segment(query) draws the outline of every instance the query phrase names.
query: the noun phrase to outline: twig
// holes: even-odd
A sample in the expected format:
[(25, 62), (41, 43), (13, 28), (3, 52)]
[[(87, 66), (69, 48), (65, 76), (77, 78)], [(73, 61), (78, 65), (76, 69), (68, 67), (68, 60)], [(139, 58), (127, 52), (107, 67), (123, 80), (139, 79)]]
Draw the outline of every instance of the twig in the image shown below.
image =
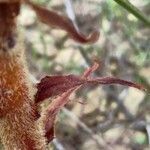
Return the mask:
[(82, 122), (76, 115), (67, 109), (65, 108), (61, 109), (64, 110), (62, 111), (66, 113), (66, 115), (67, 115), (73, 120), (78, 123), (78, 125), (88, 133), (96, 143), (100, 147), (106, 148), (107, 150), (111, 150), (113, 149), (109, 146), (107, 144), (104, 140), (105, 139), (101, 139), (103, 138), (99, 136), (94, 134), (92, 130), (88, 127), (87, 126), (87, 125)]

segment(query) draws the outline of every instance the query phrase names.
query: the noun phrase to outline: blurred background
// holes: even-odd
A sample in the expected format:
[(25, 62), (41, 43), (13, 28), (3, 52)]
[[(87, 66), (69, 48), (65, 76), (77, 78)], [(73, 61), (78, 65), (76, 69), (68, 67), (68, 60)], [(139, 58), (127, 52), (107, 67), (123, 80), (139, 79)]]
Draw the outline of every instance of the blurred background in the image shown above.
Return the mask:
[[(127, 11), (113, 0), (38, 0), (39, 4), (73, 18), (73, 15), (77, 16), (74, 22), (82, 33), (86, 34), (90, 33), (95, 28), (100, 31), (100, 38), (97, 43), (88, 45), (81, 45), (68, 38), (66, 32), (57, 29), (51, 28), (39, 22), (34, 12), (28, 7), (24, 5), (20, 16), (19, 17), (19, 27), (25, 35), (25, 42), (28, 64), (34, 80), (35, 76), (38, 80), (47, 75), (53, 75), (72, 74), (81, 75), (87, 67), (92, 65), (95, 59), (100, 62), (100, 68), (92, 76), (113, 76), (143, 84), (148, 89), (150, 89), (150, 28), (143, 22)], [(52, 143), (48, 146), (55, 150), (148, 150), (150, 139), (150, 95), (142, 91), (127, 87), (115, 85), (111, 85), (109, 86), (101, 86), (97, 87), (93, 86), (82, 88), (70, 97), (70, 103), (59, 113), (56, 124), (56, 136)], [(148, 17), (150, 14), (150, 0), (131, 0), (129, 1)], [(72, 7), (70, 7), (69, 2), (72, 2)]]

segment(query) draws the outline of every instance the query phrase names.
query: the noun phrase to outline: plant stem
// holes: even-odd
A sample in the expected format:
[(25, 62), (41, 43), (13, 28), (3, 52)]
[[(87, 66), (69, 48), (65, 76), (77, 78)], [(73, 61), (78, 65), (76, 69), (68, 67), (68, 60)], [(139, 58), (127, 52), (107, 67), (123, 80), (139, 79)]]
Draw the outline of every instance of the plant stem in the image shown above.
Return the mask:
[(137, 8), (127, 0), (114, 0), (114, 1), (124, 8), (131, 13), (137, 18), (142, 21), (148, 26), (150, 27), (150, 19), (147, 17)]

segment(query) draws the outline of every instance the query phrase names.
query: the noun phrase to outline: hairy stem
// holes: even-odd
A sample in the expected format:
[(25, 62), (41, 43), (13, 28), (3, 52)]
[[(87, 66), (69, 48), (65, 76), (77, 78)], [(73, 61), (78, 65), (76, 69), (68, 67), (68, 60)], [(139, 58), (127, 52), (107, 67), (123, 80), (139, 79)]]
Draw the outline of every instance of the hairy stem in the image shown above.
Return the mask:
[(5, 3), (0, 3), (0, 138), (2, 143), (5, 150), (46, 150), (46, 140), (44, 136), (44, 127), (38, 123), (37, 118), (37, 114), (34, 103), (34, 98), (35, 90), (29, 79), (29, 75), (27, 67), (25, 60), (24, 51), (24, 47), (20, 39), (17, 35), (16, 24), (16, 18), (19, 13), (20, 3), (13, 3), (9, 4)]

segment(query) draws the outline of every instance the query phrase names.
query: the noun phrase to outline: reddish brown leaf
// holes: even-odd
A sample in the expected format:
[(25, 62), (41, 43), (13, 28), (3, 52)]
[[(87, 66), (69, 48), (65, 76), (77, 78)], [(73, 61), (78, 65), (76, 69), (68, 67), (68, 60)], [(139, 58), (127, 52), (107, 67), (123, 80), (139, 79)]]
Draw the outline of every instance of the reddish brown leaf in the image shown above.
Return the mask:
[(94, 31), (88, 36), (86, 36), (81, 33), (77, 31), (72, 22), (68, 17), (64, 16), (61, 15), (55, 12), (56, 11), (49, 10), (43, 7), (37, 5), (33, 3), (28, 0), (25, 0), (27, 4), (29, 4), (34, 10), (41, 21), (46, 24), (50, 26), (59, 28), (64, 30), (68, 33), (71, 38), (78, 42), (83, 43), (92, 43), (96, 42), (99, 38), (99, 32), (95, 30), (96, 31)]
[(84, 83), (89, 84), (118, 84), (122, 85), (136, 88), (140, 90), (145, 90), (145, 89), (142, 85), (135, 83), (134, 83), (130, 81), (128, 81), (121, 79), (113, 77), (103, 77), (101, 78), (97, 78), (86, 80), (86, 82)]
[[(65, 92), (71, 88), (82, 85), (84, 81), (83, 81), (80, 79), (81, 77), (79, 77), (72, 75), (68, 75), (66, 76), (47, 76), (41, 80), (41, 81), (37, 86), (38, 91), (35, 97), (35, 99), (36, 103), (37, 103), (49, 97), (56, 96), (62, 94), (64, 92)], [(99, 67), (99, 64), (95, 63), (94, 64), (92, 67), (86, 69), (82, 76), (84, 78), (86, 78)]]
[[(78, 89), (79, 86), (75, 86), (74, 88), (70, 89), (70, 88), (65, 92), (59, 96), (59, 97), (52, 101), (52, 102), (48, 107), (46, 111), (45, 120), (44, 124), (45, 124), (46, 137), (48, 138), (48, 142), (49, 142), (53, 139), (54, 135), (54, 124), (56, 116), (61, 108), (65, 106), (64, 105), (68, 103), (69, 99), (69, 97), (73, 91), (74, 92), (77, 88)], [(105, 77), (107, 78), (103, 78), (89, 79), (90, 80), (85, 79), (76, 78), (77, 80), (81, 80), (81, 83), (80, 85), (88, 84), (92, 83), (93, 84), (118, 84), (130, 86), (140, 89), (143, 89), (143, 87), (134, 83), (127, 81), (119, 79), (118, 79), (111, 77)], [(85, 81), (83, 82), (82, 82), (83, 80)]]
[[(54, 130), (55, 130), (54, 126), (54, 122), (53, 121), (53, 126), (51, 128), (51, 126), (45, 130), (46, 132), (45, 136), (47, 139), (48, 144), (50, 142), (54, 139), (55, 135)], [(50, 116), (49, 115), (49, 117), (50, 117)]]
[(43, 122), (45, 125), (46, 136), (49, 142), (53, 139), (54, 135), (54, 124), (56, 117), (57, 114), (62, 107), (64, 107), (64, 105), (68, 103), (70, 94), (79, 88), (84, 85), (95, 84), (119, 84), (128, 86), (136, 88), (142, 90), (144, 89), (143, 86), (137, 84), (132, 82), (112, 77), (94, 78), (89, 78), (89, 75), (98, 68), (98, 64), (95, 63), (94, 65), (85, 71), (82, 77), (72, 75), (64, 76), (54, 76), (46, 77), (41, 80), (41, 83), (38, 84), (38, 91), (36, 97), (36, 102), (42, 101), (46, 98), (48, 98), (52, 96), (56, 96), (58, 95), (60, 96), (53, 100), (46, 110), (45, 115)]
[(38, 102), (39, 102), (45, 99), (50, 97), (59, 95), (74, 87), (82, 85), (82, 81), (83, 82), (79, 77), (72, 75), (68, 75), (66, 76), (48, 76), (42, 79), (40, 83), (37, 85), (38, 91), (35, 97), (35, 101)]
[(54, 124), (56, 117), (56, 116), (61, 108), (66, 104), (68, 103), (69, 99), (69, 97), (71, 94), (76, 88), (72, 88), (74, 89), (71, 89), (66, 92), (65, 92), (60, 96), (53, 101), (52, 102), (48, 107), (45, 113), (45, 116), (43, 120), (43, 124), (45, 125), (45, 133), (46, 131), (45, 135), (48, 140), (49, 143), (54, 137)]
[[(67, 92), (62, 92), (58, 90), (58, 91), (62, 93), (59, 97), (52, 101), (52, 103), (50, 104), (45, 112), (45, 117), (43, 119), (43, 124), (45, 124), (45, 136), (47, 139), (49, 143), (54, 137), (54, 124), (56, 117), (56, 116), (59, 111), (64, 105), (68, 103), (69, 99), (69, 97), (73, 91), (75, 91), (78, 87), (77, 85), (77, 87), (70, 89), (67, 90)], [(84, 78), (86, 78), (93, 72), (97, 69), (99, 65), (96, 62), (93, 66), (87, 69), (86, 70), (83, 75)], [(53, 83), (51, 84), (53, 85), (57, 85), (59, 80), (61, 82), (63, 83), (66, 83), (68, 80), (69, 79), (62, 77), (64, 76), (56, 76), (58, 77), (54, 76), (56, 77)], [(49, 82), (49, 78), (47, 76), (46, 79), (45, 77), (41, 83), (41, 87), (44, 87), (45, 84), (42, 84), (43, 81), (43, 83), (45, 82)], [(77, 77), (73, 76), (70, 76), (69, 80), (70, 81), (72, 85), (72, 80), (72, 79)], [(69, 77), (68, 75), (67, 77)], [(70, 82), (69, 82), (67, 83), (70, 83)], [(40, 85), (39, 86), (40, 88)]]
[[(61, 108), (65, 106), (64, 105), (68, 103), (69, 99), (69, 97), (72, 93), (73, 92), (77, 89), (82, 85), (91, 84), (118, 84), (125, 85), (137, 88), (143, 90), (144, 88), (140, 85), (127, 81), (119, 79), (112, 77), (108, 77), (92, 79), (81, 78), (73, 76), (73, 78), (71, 77), (73, 83), (78, 83), (77, 85), (75, 84), (71, 84), (71, 86), (68, 86), (68, 90), (67, 87), (68, 84), (66, 82), (66, 89), (65, 87), (66, 92), (64, 92), (64, 88), (62, 92), (61, 89), (56, 89), (61, 93), (62, 93), (59, 97), (53, 100), (46, 111), (46, 115), (44, 124), (45, 124), (46, 137), (47, 137), (49, 143), (53, 138), (54, 136), (54, 124), (56, 117), (56, 116)], [(64, 80), (67, 81), (67, 77), (70, 81), (70, 76), (63, 76), (61, 79), (64, 77)], [(71, 87), (72, 85), (72, 89)]]
[[(94, 78), (87, 78), (87, 76), (85, 75), (82, 77), (77, 76), (73, 75), (69, 75), (65, 76), (53, 76), (45, 77), (45, 78), (41, 80), (41, 82), (37, 85), (38, 91), (35, 97), (35, 101), (38, 102), (42, 101), (47, 98), (54, 96), (57, 96), (69, 90), (70, 89), (91, 84), (98, 84), (102, 85), (107, 84), (118, 84), (133, 87), (142, 90), (144, 90), (144, 87), (141, 85), (128, 81), (120, 79), (114, 77), (110, 77)], [(87, 70), (87, 74), (89, 73)]]

